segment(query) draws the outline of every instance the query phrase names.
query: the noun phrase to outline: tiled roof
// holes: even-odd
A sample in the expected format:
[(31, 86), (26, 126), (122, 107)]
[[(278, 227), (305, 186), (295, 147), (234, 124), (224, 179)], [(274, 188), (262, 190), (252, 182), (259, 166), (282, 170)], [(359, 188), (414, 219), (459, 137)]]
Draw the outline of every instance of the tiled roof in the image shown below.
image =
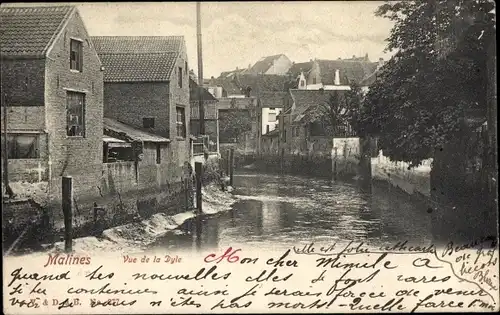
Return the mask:
[(269, 57), (264, 57), (253, 65), (248, 71), (251, 73), (256, 74), (261, 74), (266, 72), (270, 69), (273, 64), (273, 61), (276, 60), (282, 56), (284, 55), (282, 54), (277, 54), (279, 55), (267, 56)]
[(110, 118), (105, 117), (103, 120), (103, 125), (104, 131), (106, 134), (106, 129), (110, 130), (115, 133), (122, 134), (133, 141), (152, 142), (170, 142), (170, 140), (166, 138), (159, 136), (143, 131), (137, 129), (133, 127), (123, 123)]
[(238, 95), (242, 94), (241, 90), (234, 81), (233, 79), (225, 78), (220, 78), (215, 80), (215, 82), (217, 85), (222, 87), (224, 91), (226, 91), (228, 95)]
[(152, 53), (175, 52), (179, 52), (183, 44), (184, 38), (183, 36), (93, 36), (91, 39), (98, 54), (131, 54)]
[(234, 69), (236, 70), (229, 71), (225, 71), (220, 74), (219, 78), (231, 78), (236, 74), (242, 74), (246, 73), (247, 69)]
[(16, 7), (0, 8), (0, 24), (1, 28), (0, 37), (0, 45), (1, 55), (5, 57), (44, 57), (57, 35), (63, 28), (65, 23), (77, 8), (70, 6), (53, 6), (51, 7)]
[(258, 96), (260, 102), (260, 106), (262, 107), (281, 108), (284, 106), (284, 101), (285, 97), (287, 97), (288, 93), (286, 92), (261, 92)]
[[(190, 77), (189, 81), (190, 95), (190, 101), (197, 101), (199, 100), (198, 89), (199, 85), (193, 80)], [(202, 99), (205, 101), (217, 101), (217, 100), (207, 89), (203, 88), (203, 92)]]
[(287, 91), (286, 86), (289, 80), (289, 78), (285, 76), (277, 75), (258, 75), (247, 74), (238, 76), (235, 80), (237, 85), (244, 91), (249, 87), (251, 88), (251, 95), (257, 95), (260, 93), (274, 91), (272, 92)]
[(320, 69), (321, 83), (325, 85), (334, 85), (335, 72), (338, 68), (340, 76), (340, 85), (348, 85), (352, 82), (360, 83), (364, 78), (369, 76), (376, 70), (378, 63), (376, 62), (353, 61), (349, 60), (317, 60)]
[(295, 109), (293, 113), (295, 123), (296, 122), (301, 121), (306, 115), (308, 111), (315, 108), (320, 105), (324, 105), (325, 103), (329, 101), (330, 96), (334, 93), (343, 93), (343, 91), (339, 91), (317, 90), (301, 90), (295, 89), (289, 91), (295, 104)]
[(311, 60), (310, 62), (296, 63), (294, 63), (291, 67), (288, 72), (292, 77), (294, 79), (298, 77), (302, 71), (306, 74), (312, 69), (313, 63)]
[(149, 82), (168, 81), (174, 68), (176, 59), (178, 54), (174, 52), (170, 53), (138, 54), (111, 54), (99, 55), (99, 56), (104, 67), (104, 82)]

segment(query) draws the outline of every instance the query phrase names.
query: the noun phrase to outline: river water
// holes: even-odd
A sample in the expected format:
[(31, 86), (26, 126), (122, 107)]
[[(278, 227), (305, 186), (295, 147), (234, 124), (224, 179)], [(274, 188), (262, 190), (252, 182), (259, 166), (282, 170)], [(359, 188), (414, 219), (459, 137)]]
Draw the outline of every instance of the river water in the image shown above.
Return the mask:
[(234, 175), (234, 193), (238, 201), (233, 205), (232, 210), (213, 216), (204, 218), (198, 231), (195, 222), (189, 221), (174, 235), (169, 235), (158, 242), (153, 248), (187, 248), (195, 246), (196, 235), (200, 235), (201, 248), (223, 248), (231, 246), (242, 245), (264, 249), (288, 247), (311, 242), (326, 244), (335, 242), (364, 241), (375, 246), (386, 244), (393, 244), (399, 241), (406, 241), (410, 244), (426, 245), (448, 241), (451, 235), (455, 235), (454, 226), (438, 220), (426, 204), (413, 200), (406, 194), (383, 183), (373, 184), (370, 193), (364, 192), (357, 181), (333, 183), (329, 181), (297, 176), (250, 173), (242, 173)]

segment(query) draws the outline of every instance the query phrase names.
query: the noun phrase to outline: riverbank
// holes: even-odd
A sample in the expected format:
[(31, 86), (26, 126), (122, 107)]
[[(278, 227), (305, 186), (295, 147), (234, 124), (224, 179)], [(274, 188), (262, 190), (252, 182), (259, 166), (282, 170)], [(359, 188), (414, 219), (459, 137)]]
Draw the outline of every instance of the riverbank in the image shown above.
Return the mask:
[[(93, 236), (84, 237), (73, 239), (73, 253), (84, 253), (115, 252), (126, 253), (141, 252), (160, 238), (164, 237), (170, 233), (181, 233), (178, 229), (187, 221), (196, 217), (196, 210), (178, 213), (174, 215), (167, 215), (163, 213), (158, 213), (153, 215), (147, 219), (107, 229), (103, 231), (102, 236), (97, 237)], [(203, 214), (208, 216), (227, 211), (229, 211), (236, 200), (231, 194), (232, 187), (223, 192), (218, 185), (212, 183), (202, 188)], [(50, 253), (64, 251), (64, 240), (53, 244), (48, 244), (42, 245), (43, 251)]]

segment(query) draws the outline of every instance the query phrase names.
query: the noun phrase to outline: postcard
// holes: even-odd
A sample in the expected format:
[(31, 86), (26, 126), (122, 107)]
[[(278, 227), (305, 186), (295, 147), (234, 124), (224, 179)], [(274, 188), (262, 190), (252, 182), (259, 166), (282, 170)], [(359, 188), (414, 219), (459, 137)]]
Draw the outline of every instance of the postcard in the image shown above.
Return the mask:
[(2, 3), (0, 8), (2, 173), (3, 297), (4, 314), (130, 314), (450, 312), (499, 312), (498, 176), (496, 56), (496, 17), (493, 1), (418, 1), (224, 2), (158, 2)]

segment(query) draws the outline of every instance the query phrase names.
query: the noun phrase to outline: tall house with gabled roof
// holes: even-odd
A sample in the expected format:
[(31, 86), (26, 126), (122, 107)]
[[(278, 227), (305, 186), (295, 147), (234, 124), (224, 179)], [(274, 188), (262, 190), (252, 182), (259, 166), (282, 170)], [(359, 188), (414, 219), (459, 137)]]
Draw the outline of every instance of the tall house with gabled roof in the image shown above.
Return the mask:
[(61, 194), (61, 176), (68, 175), (73, 177), (74, 198), (80, 200), (86, 196), (96, 194), (101, 174), (102, 157), (103, 113), (103, 75), (99, 58), (93, 47), (87, 30), (77, 9), (72, 6), (49, 6), (45, 7), (0, 7), (1, 91), (7, 110), (8, 171), (12, 182), (26, 181), (31, 183), (48, 182), (50, 201), (59, 202)]
[(104, 116), (139, 129), (171, 139), (169, 151), (173, 154), (170, 158), (177, 167), (174, 173), (180, 178), (184, 162), (189, 161), (190, 152), (189, 133), (190, 110), (189, 95), (189, 71), (185, 41), (183, 36), (100, 36), (91, 38), (104, 67)]
[(292, 61), (284, 54), (279, 54), (277, 55), (269, 56), (261, 58), (260, 60), (256, 62), (253, 66), (248, 69), (246, 73), (251, 74), (267, 74), (282, 75), (286, 75), (288, 71), (292, 65)]

